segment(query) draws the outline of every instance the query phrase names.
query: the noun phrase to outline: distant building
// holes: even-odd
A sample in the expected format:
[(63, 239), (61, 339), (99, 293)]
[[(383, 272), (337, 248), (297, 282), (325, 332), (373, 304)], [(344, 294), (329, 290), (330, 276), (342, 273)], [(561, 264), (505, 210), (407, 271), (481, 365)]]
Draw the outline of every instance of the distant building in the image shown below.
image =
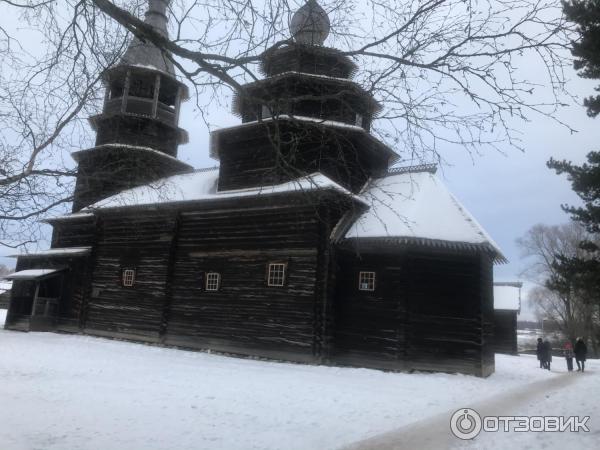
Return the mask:
[(10, 281), (4, 281), (0, 280), (0, 309), (4, 309), (8, 308), (9, 301), (10, 295), (10, 291), (12, 287), (12, 282)]
[[(260, 67), (267, 78), (248, 84), (235, 100), (234, 108), (243, 123), (211, 133), (210, 155), (221, 163), (219, 168), (196, 170), (177, 159), (178, 145), (186, 140), (186, 132), (178, 127), (180, 103), (187, 98), (187, 88), (177, 80), (172, 64), (152, 45), (134, 40), (123, 61), (104, 74), (107, 92), (103, 112), (91, 119), (97, 133), (96, 146), (73, 154), (79, 166), (72, 214), (49, 220), (54, 229), (51, 250), (19, 256), (6, 329), (75, 332), (309, 363), (340, 364), (398, 370), (437, 370), (486, 376), (494, 372), (494, 355), (490, 340), (493, 326), (492, 265), (505, 259), (497, 245), (435, 175), (435, 166), (389, 169), (400, 156), (370, 133), (371, 123), (380, 108), (370, 93), (351, 80), (358, 66), (342, 52), (322, 45), (330, 29), (327, 14), (314, 0), (307, 1), (290, 22), (294, 40), (267, 51)], [(165, 1), (152, 0), (145, 21), (166, 35)], [(270, 108), (255, 100), (270, 95)]]
[(521, 294), (522, 282), (494, 282), (494, 351), (497, 353), (514, 354), (518, 354), (517, 331), (517, 316), (520, 312), (521, 304)]

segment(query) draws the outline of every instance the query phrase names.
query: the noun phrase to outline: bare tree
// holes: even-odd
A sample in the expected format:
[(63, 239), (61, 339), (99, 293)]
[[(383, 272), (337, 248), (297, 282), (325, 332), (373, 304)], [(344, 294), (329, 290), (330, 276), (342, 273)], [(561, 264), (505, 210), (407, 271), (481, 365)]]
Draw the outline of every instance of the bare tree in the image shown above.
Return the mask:
[(536, 307), (540, 319), (549, 319), (557, 323), (563, 333), (572, 340), (578, 336), (591, 337), (596, 347), (595, 336), (600, 323), (597, 306), (587, 300), (584, 293), (578, 291), (575, 283), (568, 284), (568, 280), (563, 280), (560, 290), (554, 280), (561, 275), (556, 263), (558, 257), (586, 257), (585, 251), (580, 248), (579, 243), (583, 240), (591, 240), (595, 239), (583, 227), (573, 221), (566, 224), (551, 226), (540, 224), (534, 226), (522, 238), (518, 239), (517, 243), (521, 249), (522, 257), (529, 258), (529, 263), (522, 275), (538, 285), (529, 293), (529, 299)]
[[(0, 245), (16, 246), (36, 238), (33, 220), (71, 201), (73, 166), (65, 154), (90, 144), (90, 132), (84, 119), (99, 109), (101, 94), (100, 73), (120, 58), (131, 35), (158, 46), (172, 60), (193, 91), (199, 114), (235, 93), (243, 96), (247, 91), (244, 85), (260, 78), (259, 64), (269, 52), (291, 43), (288, 20), (302, 3), (291, 4), (285, 0), (239, 2), (227, 0), (176, 0), (171, 7), (171, 38), (165, 37), (138, 17), (146, 2), (142, 0), (0, 0), (0, 4), (14, 23), (0, 22), (0, 114), (5, 125), (0, 132)], [(331, 17), (332, 33), (326, 45), (340, 49), (342, 55), (352, 58), (361, 69), (356, 81), (383, 105), (373, 133), (400, 152), (403, 161), (420, 162), (443, 161), (443, 148), (458, 146), (470, 152), (498, 149), (507, 143), (519, 149), (518, 125), (536, 115), (552, 116), (568, 97), (563, 69), (571, 65), (568, 54), (570, 30), (563, 19), (559, 0), (438, 0), (416, 1), (394, 0), (323, 0), (322, 5)], [(277, 115), (277, 105), (266, 95), (255, 99)], [(519, 66), (537, 64), (539, 79), (533, 80)]]

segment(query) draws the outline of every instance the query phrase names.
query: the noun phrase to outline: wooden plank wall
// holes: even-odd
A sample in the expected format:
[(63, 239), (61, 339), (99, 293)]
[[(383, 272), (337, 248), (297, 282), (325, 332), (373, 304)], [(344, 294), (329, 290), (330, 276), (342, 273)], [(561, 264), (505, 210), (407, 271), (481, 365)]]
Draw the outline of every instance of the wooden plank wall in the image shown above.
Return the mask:
[[(165, 292), (169, 258), (169, 251), (176, 222), (174, 214), (160, 213), (146, 211), (142, 214), (115, 214), (102, 217), (97, 233), (98, 237), (92, 281), (91, 295), (87, 303), (85, 321), (85, 331), (92, 334), (108, 335), (152, 341), (158, 341), (160, 325), (165, 302)], [(132, 268), (136, 270), (136, 281), (133, 287), (122, 287), (121, 272), (123, 268)]]
[[(288, 193), (276, 201), (265, 198), (241, 201), (233, 199), (203, 209), (196, 207), (185, 209), (101, 214), (95, 228), (94, 267), (89, 298), (73, 314), (82, 310), (84, 329), (87, 333), (164, 343), (172, 345), (307, 362), (324, 362), (403, 370), (434, 370), (487, 375), (493, 371), (493, 352), (490, 344), (492, 312), (492, 268), (490, 258), (476, 253), (460, 254), (440, 251), (391, 249), (372, 251), (365, 247), (358, 254), (342, 247), (337, 249), (329, 243), (330, 230), (344, 211), (332, 201), (325, 207), (294, 203)], [(270, 261), (287, 263), (287, 279), (284, 287), (267, 287), (267, 266)], [(377, 272), (376, 291), (358, 291), (358, 272), (362, 270)], [(206, 292), (204, 275), (210, 271), (221, 273), (221, 289), (216, 292)], [(121, 269), (129, 267), (137, 269), (135, 288), (121, 286)], [(66, 239), (75, 242), (67, 233), (58, 233), (56, 240)]]
[(494, 315), (494, 325), (493, 346), (495, 353), (514, 354), (518, 354), (517, 339), (517, 311), (509, 310), (495, 310)]
[[(364, 185), (372, 171), (380, 171), (387, 167), (388, 161), (383, 156), (375, 157), (367, 154), (371, 143), (363, 142), (364, 138), (358, 135), (337, 130), (332, 133), (313, 124), (297, 125), (283, 121), (279, 124), (282, 130), (279, 134), (282, 142), (281, 153), (278, 159), (276, 150), (270, 140), (264, 136), (267, 125), (257, 125), (251, 128), (229, 131), (221, 136), (219, 149), (220, 165), (219, 190), (229, 190), (268, 185), (293, 179), (318, 171), (323, 173), (342, 186), (357, 193)], [(293, 138), (300, 133), (301, 139)], [(279, 161), (282, 157), (286, 162)]]
[[(469, 373), (481, 376), (485, 375), (483, 358), (485, 351), (482, 309), (484, 300), (491, 304), (491, 299), (482, 298), (481, 259), (479, 255), (457, 255), (438, 253), (418, 253), (410, 252), (392, 257), (369, 254), (363, 250), (359, 256), (345, 253), (339, 267), (338, 276), (341, 280), (335, 303), (335, 337), (333, 361), (350, 364), (409, 370), (430, 370)], [(377, 272), (376, 290), (372, 292), (358, 291), (358, 274), (360, 270)]]
[[(263, 207), (186, 212), (182, 213), (175, 261), (172, 298), (165, 341), (170, 344), (200, 347), (232, 352), (300, 360), (314, 360), (315, 288), (317, 281), (317, 246), (321, 225), (312, 206), (301, 207)], [(267, 265), (270, 261), (287, 263), (286, 285), (282, 287), (267, 287)], [(211, 270), (220, 273), (222, 282), (219, 292), (207, 292), (204, 288), (204, 275)]]
[[(402, 272), (403, 261), (402, 257), (376, 256), (362, 253), (357, 255), (347, 252), (338, 253), (337, 286), (334, 303), (334, 340), (331, 361), (354, 365), (363, 365), (381, 367), (400, 368), (400, 356), (404, 355), (406, 343), (406, 279)], [(371, 292), (358, 290), (359, 271), (376, 271), (375, 291)]]
[(495, 370), (495, 353), (493, 347), (494, 317), (493, 296), (493, 262), (489, 254), (482, 254), (480, 257), (480, 275), (481, 279), (480, 286), (482, 301), (483, 339), (482, 346), (482, 376), (490, 376)]

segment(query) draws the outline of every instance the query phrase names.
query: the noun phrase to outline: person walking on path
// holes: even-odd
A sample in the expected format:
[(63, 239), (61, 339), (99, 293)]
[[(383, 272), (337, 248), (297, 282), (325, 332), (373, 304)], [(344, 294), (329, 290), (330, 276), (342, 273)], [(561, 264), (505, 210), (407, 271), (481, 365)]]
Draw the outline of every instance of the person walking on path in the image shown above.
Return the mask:
[(543, 353), (543, 342), (542, 338), (537, 338), (537, 343), (536, 354), (540, 364), (540, 368), (544, 368)]
[(578, 371), (584, 372), (585, 368), (585, 363), (587, 355), (587, 347), (585, 343), (581, 337), (579, 337), (575, 345), (574, 350), (576, 362), (578, 367)]
[(564, 346), (563, 349), (564, 355), (566, 360), (567, 368), (569, 372), (573, 371), (573, 358), (574, 356), (573, 347), (570, 341), (567, 341)]
[(552, 347), (547, 338), (543, 343), (543, 367), (548, 370), (550, 370), (552, 359)]

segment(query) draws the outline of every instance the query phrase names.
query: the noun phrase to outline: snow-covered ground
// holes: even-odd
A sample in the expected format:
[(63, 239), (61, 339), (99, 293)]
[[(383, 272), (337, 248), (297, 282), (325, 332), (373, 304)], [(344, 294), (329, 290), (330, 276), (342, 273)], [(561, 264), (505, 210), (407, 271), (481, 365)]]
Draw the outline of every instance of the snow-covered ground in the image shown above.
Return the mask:
[(580, 415), (594, 415), (586, 441), (574, 433), (561, 439), (536, 433), (503, 434), (504, 444), (496, 446), (496, 436), (480, 436), (472, 448), (539, 448), (542, 442), (549, 448), (562, 448), (567, 438), (573, 448), (584, 448), (577, 443), (595, 443), (588, 448), (600, 448), (598, 401), (600, 364), (591, 361), (589, 374), (564, 374), (564, 361), (558, 359), (552, 372), (540, 370), (534, 357), (496, 356), (496, 373), (486, 379), (460, 375), (388, 373), (374, 370), (312, 366), (241, 359), (83, 336), (1, 331), (0, 335), (0, 450), (42, 449), (46, 450), (263, 449), (334, 449), (440, 415), (444, 417), (457, 409), (492, 398), (500, 398), (531, 383), (551, 382), (559, 377), (578, 377), (561, 391), (543, 392), (512, 413), (546, 415), (555, 410)]

